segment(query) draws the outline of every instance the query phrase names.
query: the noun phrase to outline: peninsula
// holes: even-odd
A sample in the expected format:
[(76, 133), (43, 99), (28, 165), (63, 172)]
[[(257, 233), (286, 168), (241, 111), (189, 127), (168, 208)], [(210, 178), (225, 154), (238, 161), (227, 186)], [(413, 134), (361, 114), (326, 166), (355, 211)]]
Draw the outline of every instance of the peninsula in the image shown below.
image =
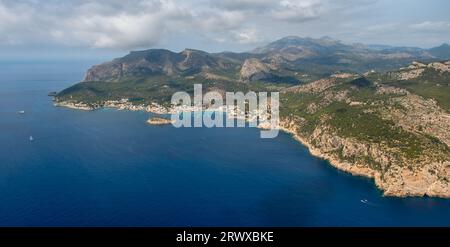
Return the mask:
[[(351, 45), (329, 38), (316, 39), (295, 37), (287, 37), (247, 53), (211, 53), (188, 49), (178, 53), (160, 49), (132, 52), (126, 56), (91, 68), (83, 81), (58, 93), (54, 99), (55, 105), (86, 110), (94, 110), (102, 107), (153, 112), (166, 115), (174, 110), (170, 103), (171, 95), (178, 91), (192, 92), (193, 84), (202, 83), (204, 91), (215, 91), (221, 93), (228, 91), (280, 91), (280, 113), (282, 129), (307, 146), (313, 155), (326, 159), (335, 167), (356, 175), (370, 177), (386, 196), (428, 196), (450, 198), (450, 70), (450, 59), (442, 49), (424, 49), (390, 48), (382, 50), (359, 44)], [(171, 120), (155, 118), (149, 120), (149, 124), (168, 124)]]

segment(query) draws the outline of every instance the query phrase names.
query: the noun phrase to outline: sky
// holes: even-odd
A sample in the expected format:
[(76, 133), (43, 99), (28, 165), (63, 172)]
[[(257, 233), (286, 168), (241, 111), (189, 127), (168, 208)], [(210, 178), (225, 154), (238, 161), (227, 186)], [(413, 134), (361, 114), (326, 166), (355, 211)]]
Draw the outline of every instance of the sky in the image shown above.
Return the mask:
[(349, 43), (379, 44), (399, 46), (414, 46), (427, 48), (450, 42), (450, 1), (446, 0), (271, 0), (117, 0), (98, 1), (91, 0), (0, 0), (0, 59), (7, 59), (31, 57), (67, 57), (74, 58), (118, 56), (132, 50), (139, 50), (153, 48), (162, 48), (178, 51), (188, 48), (199, 49), (211, 52), (226, 51), (247, 51), (283, 37), (292, 35), (317, 38), (327, 36)]

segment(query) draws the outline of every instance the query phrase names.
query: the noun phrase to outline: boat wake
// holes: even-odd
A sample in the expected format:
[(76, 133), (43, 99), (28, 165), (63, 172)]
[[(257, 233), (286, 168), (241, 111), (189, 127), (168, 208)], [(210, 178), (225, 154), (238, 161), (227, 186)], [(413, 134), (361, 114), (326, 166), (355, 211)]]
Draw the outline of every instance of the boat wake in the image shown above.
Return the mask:
[(361, 199), (361, 201), (360, 199), (361, 203), (371, 206), (375, 206), (376, 207), (381, 205), (377, 204), (371, 202), (366, 199)]

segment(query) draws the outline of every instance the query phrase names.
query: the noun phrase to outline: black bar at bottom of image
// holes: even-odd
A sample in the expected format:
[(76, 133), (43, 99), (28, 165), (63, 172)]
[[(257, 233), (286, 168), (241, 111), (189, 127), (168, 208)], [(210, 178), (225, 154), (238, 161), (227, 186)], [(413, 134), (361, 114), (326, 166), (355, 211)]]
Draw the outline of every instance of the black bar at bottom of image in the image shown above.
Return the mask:
[(441, 242), (450, 240), (450, 228), (258, 228), (180, 228), (175, 228), (0, 228), (0, 239), (17, 242), (24, 241), (30, 242), (79, 243), (87, 242), (92, 243), (97, 242), (102, 243), (125, 244), (138, 243), (142, 246), (152, 246), (157, 243), (161, 246), (291, 246), (296, 244), (300, 246), (310, 241), (316, 244), (324, 243), (363, 244), (382, 244), (392, 240), (417, 244), (422, 242), (428, 244), (437, 241)]

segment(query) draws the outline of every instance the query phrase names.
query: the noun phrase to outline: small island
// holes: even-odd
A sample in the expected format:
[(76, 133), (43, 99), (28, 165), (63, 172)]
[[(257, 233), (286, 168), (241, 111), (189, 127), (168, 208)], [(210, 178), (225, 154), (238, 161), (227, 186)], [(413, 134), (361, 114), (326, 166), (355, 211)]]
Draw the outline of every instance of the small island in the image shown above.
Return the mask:
[(172, 120), (170, 119), (159, 117), (151, 117), (147, 122), (148, 124), (153, 125), (164, 125), (171, 124), (172, 122)]

